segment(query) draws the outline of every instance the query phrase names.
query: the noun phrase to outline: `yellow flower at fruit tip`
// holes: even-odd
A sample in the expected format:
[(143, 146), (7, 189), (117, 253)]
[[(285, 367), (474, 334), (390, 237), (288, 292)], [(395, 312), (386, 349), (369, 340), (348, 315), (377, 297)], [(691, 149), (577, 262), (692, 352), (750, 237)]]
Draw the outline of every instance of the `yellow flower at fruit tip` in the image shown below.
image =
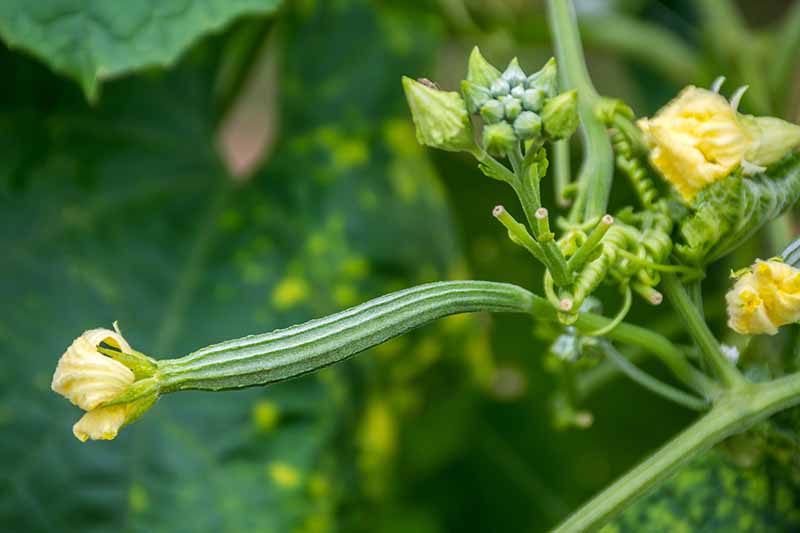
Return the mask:
[(741, 334), (764, 334), (773, 335), (777, 333), (780, 326), (800, 321), (800, 271), (778, 260), (758, 261), (747, 272), (740, 276), (726, 297), (729, 320), (727, 325)]
[(51, 384), (52, 390), (65, 397), (71, 402), (87, 412), (73, 427), (73, 434), (80, 440), (109, 440), (115, 438), (120, 428), (142, 410), (143, 402), (132, 402), (103, 406), (128, 391), (135, 380), (135, 374), (123, 364), (101, 353), (98, 348), (102, 343), (126, 353), (133, 353), (132, 349), (125, 339), (116, 331), (105, 329), (93, 329), (85, 332), (79, 337), (75, 339), (59, 360)]
[(745, 174), (760, 171), (779, 160), (800, 143), (800, 127), (773, 117), (755, 117), (738, 113), (736, 109), (738, 97), (731, 103), (714, 91), (689, 86), (652, 118), (638, 121), (650, 151), (650, 163), (675, 187), (687, 203), (691, 203), (697, 193), (706, 186), (727, 176), (740, 166)]
[(119, 333), (106, 329), (93, 329), (85, 332), (79, 337), (75, 339), (59, 360), (51, 384), (52, 390), (68, 399), (72, 403), (89, 412), (99, 405), (113, 399), (128, 388), (134, 381), (134, 374), (128, 367), (98, 351), (98, 346), (104, 343), (120, 350), (125, 353), (132, 353), (131, 347)]

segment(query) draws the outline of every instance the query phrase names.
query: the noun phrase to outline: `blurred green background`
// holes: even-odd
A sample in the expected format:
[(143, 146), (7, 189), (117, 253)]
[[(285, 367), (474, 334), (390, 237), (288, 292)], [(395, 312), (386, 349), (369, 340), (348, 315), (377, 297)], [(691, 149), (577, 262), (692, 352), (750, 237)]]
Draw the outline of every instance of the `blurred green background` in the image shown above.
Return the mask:
[[(0, 96), (0, 523), (6, 531), (368, 531), (373, 532), (544, 531), (687, 424), (694, 415), (615, 376), (585, 394), (576, 407), (591, 412), (595, 423), (584, 429), (555, 427), (552, 406), (564, 376), (547, 369), (548, 334), (521, 316), (452, 317), (311, 376), (263, 389), (168, 396), (114, 441), (79, 444), (70, 431), (80, 412), (48, 389), (57, 358), (83, 330), (118, 322), (133, 347), (156, 357), (175, 357), (212, 342), (288, 326), (409, 285), (441, 279), (475, 278), (513, 282), (540, 292), (542, 270), (506, 238), (489, 213), (498, 202), (518, 211), (511, 190), (482, 176), (472, 160), (462, 155), (425, 150), (417, 145), (399, 81), (402, 75), (431, 78), (445, 88), (457, 88), (473, 45), (500, 67), (517, 54), (524, 69), (534, 71), (552, 55), (543, 2), (517, 0), (181, 2), (111, 8), (68, 1), (31, 4), (13, 1), (0, 8), (2, 90)], [(742, 109), (800, 121), (800, 86), (795, 58), (800, 41), (800, 7), (793, 1), (731, 2), (714, 1), (576, 0), (591, 73), (600, 93), (625, 99), (641, 115), (650, 115), (686, 84), (708, 85), (718, 74), (727, 76), (726, 94), (745, 82), (751, 86)], [(711, 273), (706, 288), (710, 317), (722, 332), (722, 299), (728, 268), (745, 266), (758, 254), (776, 255), (789, 238), (786, 224), (760, 236)], [(680, 336), (669, 310), (636, 305), (631, 320)], [(612, 211), (634, 200), (624, 183), (612, 194)], [(644, 367), (668, 381), (664, 368), (645, 359)], [(551, 184), (545, 179), (543, 194), (555, 211)], [(573, 168), (580, 164), (580, 142), (574, 139)], [(604, 293), (609, 309), (617, 308), (611, 291)], [(772, 523), (757, 531), (788, 530)], [(706, 523), (700, 530), (732, 530)]]

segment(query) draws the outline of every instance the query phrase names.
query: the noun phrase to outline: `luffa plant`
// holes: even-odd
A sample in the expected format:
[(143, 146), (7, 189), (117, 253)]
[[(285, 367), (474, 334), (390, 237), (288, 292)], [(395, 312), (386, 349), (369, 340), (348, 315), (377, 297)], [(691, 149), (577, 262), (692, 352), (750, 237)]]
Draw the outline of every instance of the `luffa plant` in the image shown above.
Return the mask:
[[(709, 89), (689, 87), (653, 117), (637, 120), (625, 103), (596, 94), (586, 69), (571, 3), (566, 0), (549, 0), (548, 5), (557, 56), (531, 75), (513, 58), (501, 72), (474, 48), (459, 92), (443, 90), (430, 80), (405, 78), (402, 82), (421, 145), (472, 154), (484, 175), (509, 184), (518, 196), (523, 215), (519, 221), (502, 205), (492, 212), (511, 240), (545, 266), (542, 297), (520, 286), (486, 281), (438, 282), (398, 291), (326, 317), (278, 331), (222, 342), (174, 359), (153, 359), (130, 346), (117, 328), (86, 330), (65, 351), (52, 378), (52, 389), (86, 412), (72, 429), (78, 439), (113, 439), (121, 428), (145, 414), (162, 395), (189, 389), (219, 391), (274, 383), (318, 370), (446, 315), (478, 311), (522, 313), (564, 329), (552, 350), (566, 360), (580, 355), (581, 346), (592, 346), (644, 387), (671, 400), (704, 413), (696, 422), (565, 520), (556, 531), (594, 531), (702, 451), (784, 409), (800, 403), (800, 373), (759, 382), (746, 379), (705, 322), (699, 286), (709, 264), (732, 251), (748, 237), (796, 203), (800, 195), (800, 127), (775, 118), (744, 115), (737, 110), (744, 91), (736, 91), (729, 101), (721, 95), (721, 81)], [(727, 297), (730, 327), (743, 335), (770, 334), (800, 319), (800, 274), (796, 244), (777, 256), (740, 271)], [(683, 321), (699, 356), (651, 330), (625, 322), (635, 294), (654, 306), (666, 299)], [(645, 374), (617, 352), (611, 343), (634, 345), (658, 356), (685, 387), (680, 389)], [(580, 126), (584, 147), (584, 164), (573, 182), (563, 158), (550, 168), (550, 153), (564, 157), (565, 143)], [(611, 214), (606, 210), (615, 175), (626, 179), (638, 195), (638, 203)], [(606, 284), (619, 290), (619, 309), (609, 318), (593, 312), (595, 290)], [(558, 198), (572, 202), (566, 216), (555, 218), (542, 197), (540, 182), (554, 174)]]

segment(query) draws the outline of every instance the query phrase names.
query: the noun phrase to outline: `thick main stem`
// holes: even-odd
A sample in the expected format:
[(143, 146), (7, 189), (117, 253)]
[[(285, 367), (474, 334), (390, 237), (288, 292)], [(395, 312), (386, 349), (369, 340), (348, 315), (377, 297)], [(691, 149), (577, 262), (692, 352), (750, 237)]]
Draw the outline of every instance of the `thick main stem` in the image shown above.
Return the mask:
[(684, 321), (690, 334), (699, 348), (704, 359), (727, 387), (737, 386), (745, 382), (744, 378), (736, 368), (723, 354), (719, 344), (709, 329), (699, 310), (684, 287), (674, 274), (668, 273), (663, 275), (662, 287), (672, 305)]
[(563, 89), (578, 89), (578, 108), (584, 143), (584, 163), (577, 181), (577, 195), (570, 214), (570, 221), (580, 222), (606, 214), (608, 200), (612, 181), (614, 164), (612, 148), (605, 127), (595, 114), (595, 108), (599, 97), (590, 79), (586, 66), (574, 9), (571, 0), (548, 0), (549, 25), (552, 33), (559, 67), (559, 73)]
[(777, 412), (800, 403), (800, 373), (762, 384), (744, 384), (728, 391), (718, 399), (713, 409), (634, 468), (596, 496), (554, 529), (554, 533), (567, 533), (595, 531), (617, 514), (660, 482), (666, 479), (686, 463), (732, 434), (743, 430)]

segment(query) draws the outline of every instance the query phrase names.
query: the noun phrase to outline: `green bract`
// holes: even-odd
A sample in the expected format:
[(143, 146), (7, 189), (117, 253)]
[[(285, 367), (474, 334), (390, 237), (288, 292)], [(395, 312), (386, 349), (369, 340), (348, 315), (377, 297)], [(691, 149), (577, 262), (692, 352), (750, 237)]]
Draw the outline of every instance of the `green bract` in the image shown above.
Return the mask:
[(407, 77), (403, 77), (403, 85), (408, 102), (416, 128), (417, 139), (422, 144), (435, 148), (451, 151), (470, 151), (475, 147), (471, 125), (464, 100), (459, 93), (442, 91)]
[(683, 261), (697, 265), (705, 265), (726, 255), (770, 221), (777, 217), (800, 199), (800, 155), (793, 155), (763, 173), (750, 177), (737, 173), (712, 184), (700, 192), (691, 207), (691, 213), (680, 222), (679, 232), (682, 242), (676, 244), (676, 252)]
[(545, 131), (550, 139), (555, 140), (561, 140), (569, 137), (574, 133), (578, 126), (577, 99), (577, 90), (572, 90), (549, 99), (545, 103), (542, 113), (542, 117)]

